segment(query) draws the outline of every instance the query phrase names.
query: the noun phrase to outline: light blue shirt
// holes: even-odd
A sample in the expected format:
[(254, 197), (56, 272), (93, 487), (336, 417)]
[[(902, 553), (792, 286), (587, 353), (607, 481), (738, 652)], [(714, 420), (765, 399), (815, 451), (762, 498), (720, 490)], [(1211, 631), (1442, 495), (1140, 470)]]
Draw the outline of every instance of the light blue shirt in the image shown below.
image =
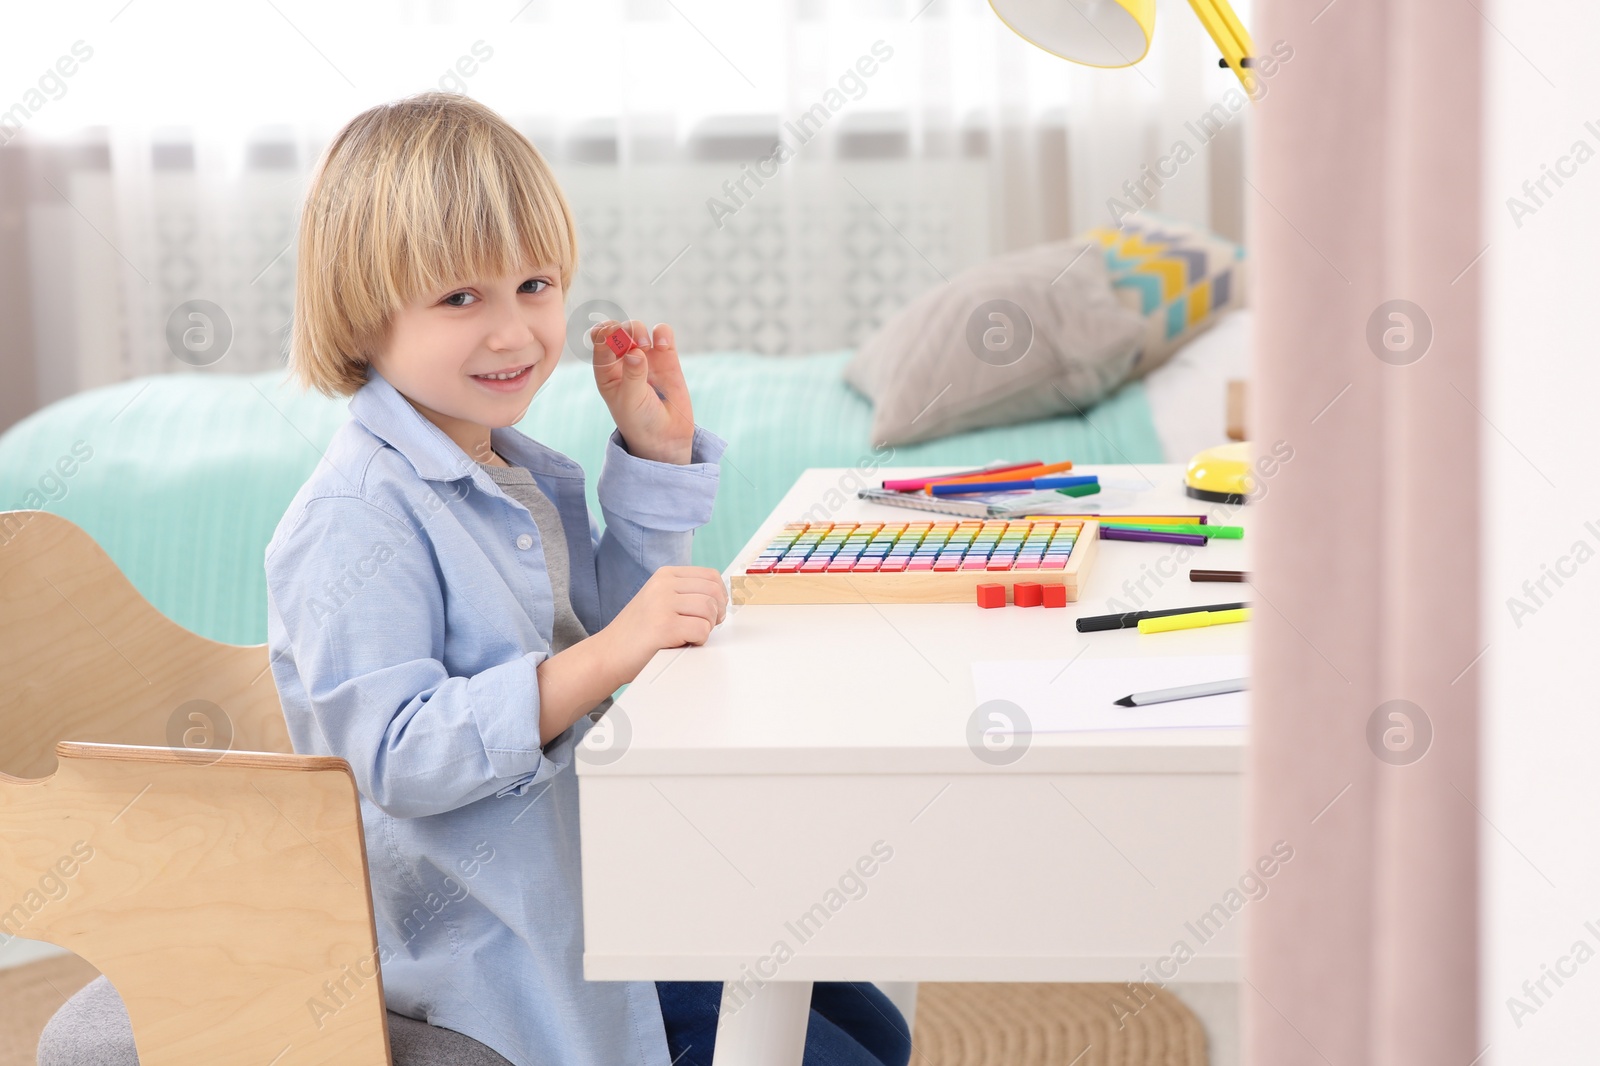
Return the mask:
[[(373, 368), (323, 458), (289, 506), (265, 551), (271, 665), (295, 752), (344, 757), (359, 788), (383, 982), (389, 1009), (470, 1035), (519, 1066), (670, 1066), (654, 983), (584, 981), (578, 800), (573, 748), (593, 724), (587, 716), (541, 748), (536, 665), (549, 655), (553, 618), (552, 594), (535, 520)], [(711, 518), (724, 440), (697, 426), (688, 466), (631, 456), (613, 431), (597, 487), (604, 533), (587, 510), (583, 471), (575, 462), (510, 427), (491, 430), (491, 446), (508, 461), (527, 468), (560, 513), (568, 548), (572, 608), (591, 634), (610, 622), (659, 566), (689, 564), (693, 530)], [(353, 959), (330, 975), (330, 996), (307, 1005), (315, 1015), (339, 1009), (338, 985), (372, 975), (371, 959)]]

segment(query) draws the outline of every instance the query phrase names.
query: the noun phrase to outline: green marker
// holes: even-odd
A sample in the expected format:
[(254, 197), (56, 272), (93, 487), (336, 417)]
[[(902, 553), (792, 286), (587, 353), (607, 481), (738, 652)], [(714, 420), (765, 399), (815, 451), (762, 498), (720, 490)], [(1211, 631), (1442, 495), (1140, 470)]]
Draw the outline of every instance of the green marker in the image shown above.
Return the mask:
[(1098, 483), (1087, 484), (1055, 489), (1058, 493), (1074, 497), (1080, 497), (1097, 493), (1101, 490)]
[(1243, 527), (1233, 526), (1191, 524), (1147, 525), (1102, 521), (1102, 527), (1141, 531), (1174, 533), (1205, 536), (1209, 538), (1226, 539), (1243, 539)]

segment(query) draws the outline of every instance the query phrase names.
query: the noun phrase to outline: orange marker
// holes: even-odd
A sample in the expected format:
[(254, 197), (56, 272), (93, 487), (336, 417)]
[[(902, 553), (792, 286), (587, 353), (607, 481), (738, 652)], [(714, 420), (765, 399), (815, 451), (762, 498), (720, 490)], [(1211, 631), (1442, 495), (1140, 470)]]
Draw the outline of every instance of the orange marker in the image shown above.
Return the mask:
[(1073, 464), (1069, 461), (1060, 463), (1036, 466), (1022, 469), (930, 481), (921, 491), (930, 495), (933, 485), (960, 484), (1030, 479), (1070, 469)]

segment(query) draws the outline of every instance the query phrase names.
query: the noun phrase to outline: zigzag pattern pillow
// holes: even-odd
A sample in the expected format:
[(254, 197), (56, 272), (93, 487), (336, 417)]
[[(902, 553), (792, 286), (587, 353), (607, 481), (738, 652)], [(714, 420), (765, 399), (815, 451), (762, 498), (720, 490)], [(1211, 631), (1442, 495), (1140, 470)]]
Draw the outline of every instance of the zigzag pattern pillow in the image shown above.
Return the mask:
[(1146, 328), (1139, 355), (1128, 377), (1139, 378), (1167, 361), (1182, 345), (1209, 326), (1221, 313), (1245, 305), (1245, 267), (1243, 247), (1188, 223), (1142, 212), (1125, 220), (1120, 228), (1100, 227), (1084, 235), (1101, 246), (1108, 275), (1121, 304), (1145, 317)]

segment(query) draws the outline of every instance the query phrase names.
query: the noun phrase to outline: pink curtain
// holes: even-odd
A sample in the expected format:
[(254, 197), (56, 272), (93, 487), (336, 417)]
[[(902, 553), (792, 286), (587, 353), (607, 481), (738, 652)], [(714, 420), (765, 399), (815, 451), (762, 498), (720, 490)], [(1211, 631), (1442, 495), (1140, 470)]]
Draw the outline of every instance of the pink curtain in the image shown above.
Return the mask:
[(1465, 1066), (1478, 1060), (1478, 695), (1480, 678), (1478, 456), (1485, 423), (1479, 411), (1480, 162), (1481, 14), (1460, 0), (1265, 0), (1252, 29), (1258, 54), (1281, 41), (1294, 50), (1256, 106), (1250, 247), (1256, 263), (1253, 439), (1258, 453), (1293, 451), (1262, 484), (1253, 583), (1253, 698), (1247, 863), (1284, 843), (1294, 854), (1271, 878), (1269, 895), (1251, 909), (1243, 991), (1246, 1061), (1254, 1066)]

